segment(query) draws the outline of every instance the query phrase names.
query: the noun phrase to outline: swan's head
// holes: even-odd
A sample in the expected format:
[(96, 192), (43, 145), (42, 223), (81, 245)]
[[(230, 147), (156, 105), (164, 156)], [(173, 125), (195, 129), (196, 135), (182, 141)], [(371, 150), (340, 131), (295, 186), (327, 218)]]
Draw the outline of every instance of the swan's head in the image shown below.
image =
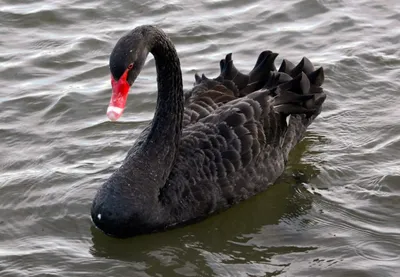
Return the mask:
[(130, 88), (139, 74), (144, 64), (149, 52), (147, 49), (143, 34), (139, 32), (132, 32), (118, 40), (110, 56), (109, 65), (111, 73), (112, 96), (107, 111), (107, 115), (111, 121), (116, 121), (121, 116), (125, 107)]

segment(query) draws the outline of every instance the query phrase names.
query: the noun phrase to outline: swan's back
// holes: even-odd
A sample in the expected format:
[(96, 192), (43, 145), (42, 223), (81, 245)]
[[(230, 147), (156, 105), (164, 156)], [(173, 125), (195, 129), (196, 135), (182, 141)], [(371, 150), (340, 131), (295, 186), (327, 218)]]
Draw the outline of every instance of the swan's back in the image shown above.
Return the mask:
[(321, 87), (325, 77), (322, 68), (315, 70), (308, 58), (303, 58), (297, 66), (284, 59), (278, 71), (274, 64), (277, 54), (265, 50), (260, 54), (252, 71), (248, 74), (244, 74), (237, 70), (233, 63), (231, 53), (220, 63), (221, 74), (216, 78), (210, 79), (205, 76), (195, 75), (195, 83), (193, 89), (185, 93), (185, 106), (182, 136), (177, 156), (170, 175), (165, 185), (161, 188), (159, 198), (170, 217), (174, 218), (177, 223), (204, 217), (211, 213), (224, 209), (261, 191), (274, 182), (283, 172), (290, 150), (302, 139), (307, 128), (321, 111), (321, 107), (326, 97)]

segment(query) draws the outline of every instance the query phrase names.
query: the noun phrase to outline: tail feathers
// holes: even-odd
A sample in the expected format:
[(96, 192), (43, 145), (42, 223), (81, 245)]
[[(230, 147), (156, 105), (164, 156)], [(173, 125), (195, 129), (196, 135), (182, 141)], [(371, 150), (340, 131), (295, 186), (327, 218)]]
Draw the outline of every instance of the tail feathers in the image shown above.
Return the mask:
[(225, 67), (225, 59), (221, 59), (223, 60), (220, 60), (220, 72), (222, 73)]
[(311, 84), (317, 86), (321, 86), (323, 84), (324, 80), (324, 72), (322, 67), (320, 67), (320, 68), (314, 71), (307, 74), (308, 79), (309, 79)]
[(218, 84), (223, 86), (232, 92), (235, 97), (242, 97), (263, 88), (269, 90), (269, 95), (274, 97), (275, 110), (286, 115), (302, 113), (309, 115), (313, 113), (317, 115), (321, 111), (321, 106), (326, 97), (321, 86), (324, 81), (324, 72), (322, 67), (315, 70), (314, 66), (309, 59), (305, 57), (296, 65), (284, 58), (278, 70), (277, 70), (274, 63), (278, 54), (268, 50), (260, 53), (254, 66), (248, 75), (242, 73), (234, 66), (231, 53), (220, 61), (220, 75), (216, 78), (212, 79), (208, 78), (204, 75), (195, 74), (195, 86), (201, 86), (193, 90), (203, 91), (206, 88), (220, 91)]
[(233, 63), (232, 57), (232, 53), (231, 53), (227, 55), (226, 54), (225, 61), (220, 63), (220, 65), (223, 64), (224, 66), (221, 71), (221, 72), (220, 76), (224, 78), (225, 80), (229, 80), (233, 81), (239, 90), (243, 89), (248, 83), (249, 81), (249, 76), (244, 74), (237, 70)]
[(309, 59), (305, 57), (303, 57), (303, 58), (296, 67), (291, 70), (290, 74), (293, 78), (302, 72), (308, 74), (314, 71), (315, 70), (313, 65)]
[(204, 83), (206, 83), (208, 81), (221, 81), (216, 78), (215, 79), (211, 79), (205, 76), (207, 75), (203, 74), (200, 76), (199, 74), (195, 73), (195, 79), (194, 86)]
[(231, 53), (226, 55), (225, 59), (220, 61), (220, 66), (221, 72), (220, 77), (222, 77), (226, 80), (232, 80), (240, 92), (240, 96), (243, 96), (262, 88), (269, 79), (270, 72), (277, 70), (274, 63), (276, 58), (278, 54), (268, 50), (269, 51), (263, 51), (259, 56), (254, 67), (248, 75), (242, 73), (234, 66)]
[(295, 65), (289, 61), (285, 59), (282, 62), (282, 63), (278, 71), (281, 72), (285, 73), (290, 75), (290, 73), (293, 69), (294, 67), (295, 69)]
[(304, 102), (313, 98), (313, 95), (311, 94), (306, 95), (302, 95), (289, 91), (283, 91), (278, 94), (280, 96), (275, 99), (274, 104), (275, 105), (277, 106), (287, 104), (301, 104)]
[(274, 62), (278, 54), (270, 51), (265, 51), (260, 54), (254, 67), (249, 74), (249, 82), (240, 92), (240, 96), (244, 96), (249, 94), (262, 88), (263, 88), (270, 78), (271, 73), (276, 69)]
[[(295, 67), (289, 60), (283, 60), (278, 72), (274, 72), (265, 87), (271, 91), (278, 99), (283, 97), (283, 100), (276, 101), (281, 105), (276, 110), (284, 114), (289, 114), (304, 113), (308, 116), (313, 114), (317, 115), (321, 111), (321, 107), (326, 97), (321, 86), (324, 81), (324, 72), (322, 66), (316, 70), (308, 58), (304, 57)], [(287, 93), (288, 92), (293, 92), (299, 95), (312, 95), (310, 99), (303, 98), (301, 103), (298, 102), (299, 98)], [(283, 102), (287, 100), (287, 104)], [(287, 99), (292, 99), (288, 101)]]
[(288, 82), (292, 80), (292, 76), (291, 78), (288, 74), (281, 72), (271, 72), (267, 82), (265, 83), (264, 87), (272, 92), (274, 92), (276, 88), (280, 85)]
[(219, 77), (212, 79), (208, 78), (205, 74), (202, 74), (201, 76), (197, 73), (196, 72), (194, 76), (195, 78), (194, 86), (199, 85), (203, 83), (207, 83), (209, 81), (214, 81), (222, 83), (224, 80), (225, 79), (221, 76), (217, 76)]
[(259, 56), (256, 63), (254, 68), (253, 68), (249, 74), (251, 84), (253, 82), (266, 82), (268, 76), (271, 71), (276, 71), (276, 68), (274, 63), (276, 58), (279, 55), (270, 51), (263, 51)]
[(307, 117), (318, 114), (320, 110), (321, 106), (327, 96), (323, 93), (312, 93), (311, 90), (310, 80), (304, 72), (301, 72), (297, 77), (286, 83), (279, 85), (276, 89), (274, 93), (276, 95), (273, 102), (274, 110), (286, 116), (292, 114), (306, 114)]
[(266, 57), (267, 56), (273, 52), (269, 50), (265, 50), (267, 51), (263, 51), (262, 54), (261, 52), (258, 58), (254, 67), (255, 68), (257, 68), (259, 65)]
[(195, 81), (194, 85), (196, 85), (200, 84), (202, 80), (199, 74), (197, 73), (195, 73)]
[(310, 82), (308, 78), (304, 72), (301, 72), (301, 73), (291, 80), (290, 81), (280, 85), (279, 86), (278, 88), (280, 91), (289, 90), (301, 95), (308, 94), (310, 89)]
[[(260, 88), (262, 88), (269, 78), (270, 73), (276, 71), (276, 68), (274, 63), (276, 58), (279, 55), (270, 51), (265, 51), (260, 54), (260, 55), (255, 66), (251, 71), (249, 74), (250, 80), (251, 83), (256, 82), (260, 84)], [(260, 58), (263, 57), (263, 59)]]
[(203, 93), (208, 90), (213, 90), (221, 92), (225, 92), (227, 94), (237, 97), (239, 96), (239, 92), (236, 86), (233, 82), (229, 80), (224, 80), (223, 76), (219, 76), (216, 78), (212, 79), (208, 78), (205, 74), (200, 75), (196, 73), (195, 75), (195, 79), (194, 88), (187, 93), (186, 94), (185, 99), (192, 96), (197, 95), (200, 93)]
[(294, 77), (298, 76), (301, 72), (305, 73), (309, 79), (311, 84), (313, 85), (320, 86), (323, 84), (324, 80), (324, 75), (323, 68), (321, 67), (316, 70), (315, 69), (313, 65), (309, 59), (305, 57), (303, 57), (303, 59), (296, 66), (288, 60), (284, 59), (278, 71), (279, 72), (285, 73), (294, 78)]

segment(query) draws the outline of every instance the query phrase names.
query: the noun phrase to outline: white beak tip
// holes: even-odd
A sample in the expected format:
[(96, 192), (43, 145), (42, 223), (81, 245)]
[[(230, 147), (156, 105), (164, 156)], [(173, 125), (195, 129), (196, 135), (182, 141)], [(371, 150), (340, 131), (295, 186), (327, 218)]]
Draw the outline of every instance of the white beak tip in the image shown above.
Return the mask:
[(115, 121), (119, 119), (121, 116), (123, 112), (123, 109), (118, 107), (113, 106), (109, 106), (107, 110), (107, 116), (111, 121)]

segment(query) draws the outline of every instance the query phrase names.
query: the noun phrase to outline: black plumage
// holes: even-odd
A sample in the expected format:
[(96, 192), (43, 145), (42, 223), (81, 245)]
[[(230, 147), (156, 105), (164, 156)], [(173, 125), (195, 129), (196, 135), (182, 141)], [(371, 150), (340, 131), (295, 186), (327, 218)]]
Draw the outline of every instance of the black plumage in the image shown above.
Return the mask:
[[(161, 30), (152, 26), (140, 26), (120, 39), (114, 49), (110, 61), (110, 67), (116, 72), (124, 72), (125, 66), (139, 57), (142, 65), (144, 57), (150, 52), (155, 56), (159, 91), (155, 116), (151, 123), (144, 130), (128, 153), (122, 165), (100, 188), (94, 200), (91, 213), (94, 224), (110, 236), (125, 237), (162, 230), (198, 220), (248, 198), (267, 188), (282, 174), (290, 151), (303, 137), (307, 128), (319, 114), (326, 96), (321, 88), (324, 78), (323, 68), (316, 69), (306, 57), (296, 66), (285, 59), (277, 72), (274, 62), (277, 54), (267, 50), (260, 54), (254, 67), (249, 74), (243, 74), (234, 66), (231, 53), (220, 61), (220, 75), (214, 79), (195, 74), (194, 87), (184, 93), (178, 56), (172, 43)], [(133, 83), (141, 68), (136, 67), (129, 80)]]

